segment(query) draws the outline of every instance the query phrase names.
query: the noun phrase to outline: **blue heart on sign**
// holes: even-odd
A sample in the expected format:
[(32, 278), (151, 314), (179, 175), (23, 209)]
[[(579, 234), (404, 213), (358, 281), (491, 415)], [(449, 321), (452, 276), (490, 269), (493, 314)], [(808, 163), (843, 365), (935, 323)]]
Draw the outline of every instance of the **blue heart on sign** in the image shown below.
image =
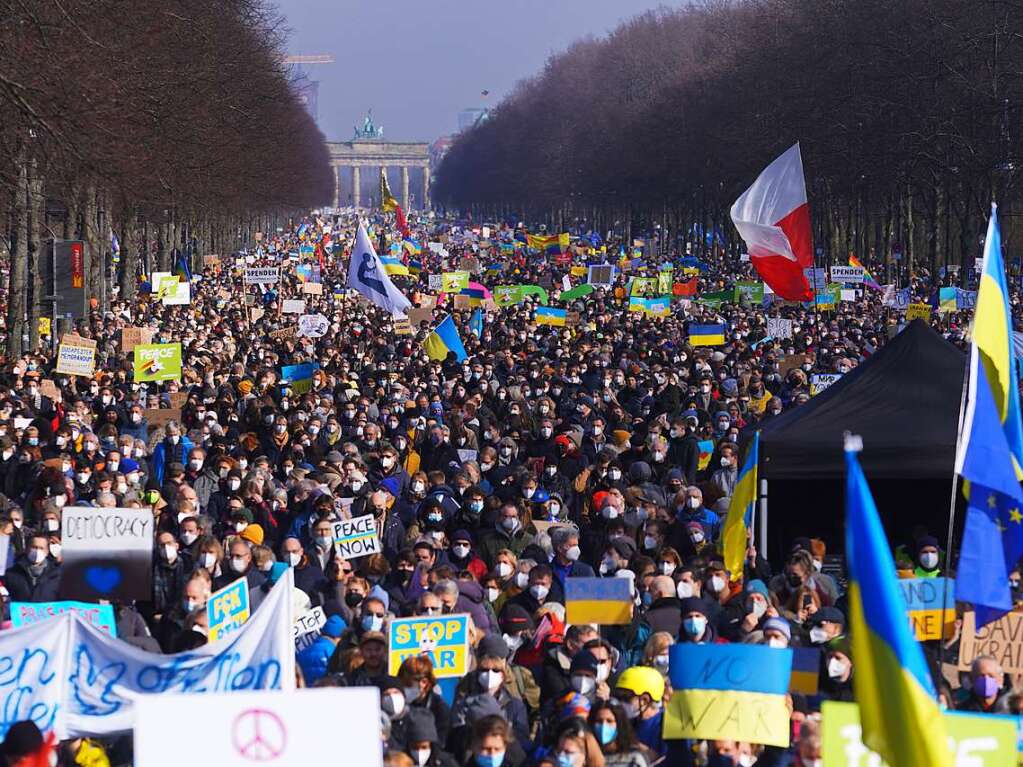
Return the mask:
[(122, 577), (121, 571), (117, 567), (109, 566), (89, 566), (85, 572), (85, 579), (87, 584), (92, 588), (101, 593), (108, 593), (112, 591), (121, 583)]

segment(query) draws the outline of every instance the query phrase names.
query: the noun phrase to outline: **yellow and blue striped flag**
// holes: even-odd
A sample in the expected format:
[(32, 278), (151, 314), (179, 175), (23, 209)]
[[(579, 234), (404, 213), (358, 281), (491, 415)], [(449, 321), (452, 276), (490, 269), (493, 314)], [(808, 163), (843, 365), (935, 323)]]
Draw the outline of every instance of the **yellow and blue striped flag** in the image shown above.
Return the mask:
[(385, 273), (391, 276), (409, 276), (409, 270), (407, 266), (394, 256), (379, 256), (379, 259), (383, 266)]
[(558, 255), (568, 250), (570, 243), (570, 237), (568, 233), (563, 233), (554, 235), (539, 235), (527, 234), (527, 244), (529, 248), (543, 252), (552, 255)]
[(707, 325), (690, 323), (688, 329), (689, 341), (691, 345), (696, 346), (723, 345), (725, 342), (725, 324), (711, 324)]
[(568, 624), (622, 625), (631, 623), (633, 602), (630, 581), (623, 578), (574, 577), (565, 579), (565, 600)]
[(721, 533), (724, 563), (732, 581), (738, 581), (742, 578), (746, 556), (748, 535), (753, 523), (753, 517), (757, 496), (758, 459), (759, 449), (759, 430), (754, 436), (731, 498), (727, 515)]
[(468, 357), (452, 318), (449, 314), (429, 335), (424, 342), (424, 348), (431, 360), (438, 361), (445, 361), (449, 352), (453, 352), (459, 362), (464, 361)]
[(932, 681), (921, 647), (916, 641), (906, 615), (906, 605), (898, 587), (894, 561), (871, 493), (857, 456), (863, 444), (859, 437), (847, 436), (845, 450), (847, 468), (846, 487), (846, 553), (849, 582), (849, 626), (855, 670), (852, 677), (856, 702), (860, 706), (863, 742), (892, 765), (903, 767), (952, 767), (954, 762)]
[(535, 310), (535, 315), (534, 320), (537, 325), (565, 326), (567, 321), (567, 311), (564, 309), (560, 309), (547, 306), (537, 306)]

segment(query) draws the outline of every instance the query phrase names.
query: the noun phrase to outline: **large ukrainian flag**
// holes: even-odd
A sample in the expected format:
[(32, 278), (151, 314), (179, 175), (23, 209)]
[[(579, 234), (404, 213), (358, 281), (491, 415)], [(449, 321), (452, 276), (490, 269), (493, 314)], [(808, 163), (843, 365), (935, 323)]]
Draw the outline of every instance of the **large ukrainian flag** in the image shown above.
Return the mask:
[(846, 549), (849, 590), (850, 631), (854, 666), (853, 679), (855, 698), (860, 707), (863, 742), (890, 764), (899, 767), (952, 767), (954, 759), (948, 748), (945, 727), (936, 699), (934, 686), (920, 646), (915, 640), (905, 612), (905, 603), (897, 585), (895, 566), (875, 505), (857, 456), (863, 444), (858, 437), (846, 437)]
[(731, 498), (728, 512), (721, 533), (724, 561), (733, 582), (742, 579), (747, 548), (747, 536), (752, 524), (757, 495), (757, 474), (759, 446), (759, 431), (757, 431), (751, 444)]
[(454, 352), (459, 362), (467, 360), (467, 354), (452, 318), (449, 314), (430, 334), (424, 341), (424, 348), (431, 360), (442, 361), (446, 359), (449, 352)]

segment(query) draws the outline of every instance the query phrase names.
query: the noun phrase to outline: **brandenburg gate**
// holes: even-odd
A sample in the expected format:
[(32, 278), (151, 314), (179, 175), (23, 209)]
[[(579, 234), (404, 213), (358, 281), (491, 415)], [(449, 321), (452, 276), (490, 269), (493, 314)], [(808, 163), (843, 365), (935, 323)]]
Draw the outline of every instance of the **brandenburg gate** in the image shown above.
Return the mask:
[[(352, 140), (345, 142), (327, 142), (335, 179), (334, 207), (339, 208), (348, 203), (348, 198), (344, 191), (342, 172), (344, 168), (351, 168), (351, 204), (359, 208), (361, 201), (362, 168), (400, 168), (399, 200), (404, 210), (409, 210), (409, 168), (421, 168), (423, 176), (421, 193), (418, 197), (416, 207), (423, 210), (429, 207), (430, 162), (427, 143), (387, 141), (383, 139), (383, 129), (373, 125), (371, 117), (367, 116), (364, 126), (356, 129)], [(377, 170), (372, 177), (375, 184), (379, 174)]]

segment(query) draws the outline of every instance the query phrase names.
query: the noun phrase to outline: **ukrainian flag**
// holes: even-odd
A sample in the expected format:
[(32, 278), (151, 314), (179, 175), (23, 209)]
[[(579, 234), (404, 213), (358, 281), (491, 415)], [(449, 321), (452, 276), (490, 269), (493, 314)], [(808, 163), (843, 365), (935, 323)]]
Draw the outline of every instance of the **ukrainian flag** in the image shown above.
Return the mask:
[(633, 602), (631, 592), (630, 581), (622, 578), (579, 577), (565, 579), (565, 601), (567, 613), (567, 622), (571, 624), (626, 625), (631, 623)]
[(723, 345), (725, 342), (725, 326), (723, 323), (706, 325), (689, 323), (689, 341), (692, 346), (700, 346)]
[(821, 650), (815, 647), (807, 648), (793, 648), (793, 656), (789, 692), (813, 696), (818, 694), (821, 656)]
[(409, 273), (412, 275), (418, 275), (422, 272), (423, 266), (420, 260), (410, 258), (408, 264)]
[(421, 246), (418, 241), (411, 239), (404, 239), (402, 245), (403, 250), (410, 255), (417, 255), (421, 254)]
[(477, 307), (481, 305), (485, 297), (485, 290), (481, 287), (466, 287), (461, 290), (458, 295), (466, 296), (470, 298), (470, 306)]
[(386, 274), (390, 276), (409, 276), (409, 268), (397, 258), (393, 256), (379, 256), (379, 259), (383, 266)]
[(902, 767), (953, 767), (953, 756), (948, 748), (945, 727), (936, 699), (934, 686), (920, 646), (916, 641), (906, 615), (905, 602), (898, 588), (894, 561), (871, 494), (857, 457), (863, 442), (857, 437), (847, 437), (845, 449), (847, 469), (846, 490), (846, 547), (850, 624), (854, 670), (853, 678), (855, 698), (860, 707), (863, 742), (890, 764)]
[(539, 325), (565, 326), (567, 321), (567, 311), (564, 309), (559, 309), (547, 306), (538, 306), (535, 310), (534, 322)]
[(464, 361), (468, 356), (463, 345), (452, 317), (448, 315), (430, 334), (424, 342), (424, 348), (431, 360), (438, 361), (445, 361), (449, 352), (454, 352), (459, 362)]
[(759, 437), (759, 430), (755, 435), (747, 454), (745, 462), (738, 477), (721, 534), (724, 564), (733, 582), (740, 580), (743, 576), (747, 547), (748, 533), (752, 528), (753, 516), (757, 499), (757, 492)]
[[(1000, 231), (997, 219), (997, 206), (993, 204), (986, 237), (982, 270), (976, 301), (972, 332), (970, 394), (970, 407), (967, 412), (972, 413), (978, 378), (978, 364), (983, 366), (1011, 454), (1017, 479), (1023, 479), (1023, 427), (1021, 423), (1016, 363), (1012, 343), (1012, 322), (1002, 254)], [(965, 440), (960, 441), (956, 470), (962, 475), (962, 465), (970, 440), (970, 430), (964, 426)]]
[(174, 274), (178, 276), (180, 281), (189, 283), (192, 281), (192, 277), (187, 258), (184, 252), (179, 250), (175, 265)]

